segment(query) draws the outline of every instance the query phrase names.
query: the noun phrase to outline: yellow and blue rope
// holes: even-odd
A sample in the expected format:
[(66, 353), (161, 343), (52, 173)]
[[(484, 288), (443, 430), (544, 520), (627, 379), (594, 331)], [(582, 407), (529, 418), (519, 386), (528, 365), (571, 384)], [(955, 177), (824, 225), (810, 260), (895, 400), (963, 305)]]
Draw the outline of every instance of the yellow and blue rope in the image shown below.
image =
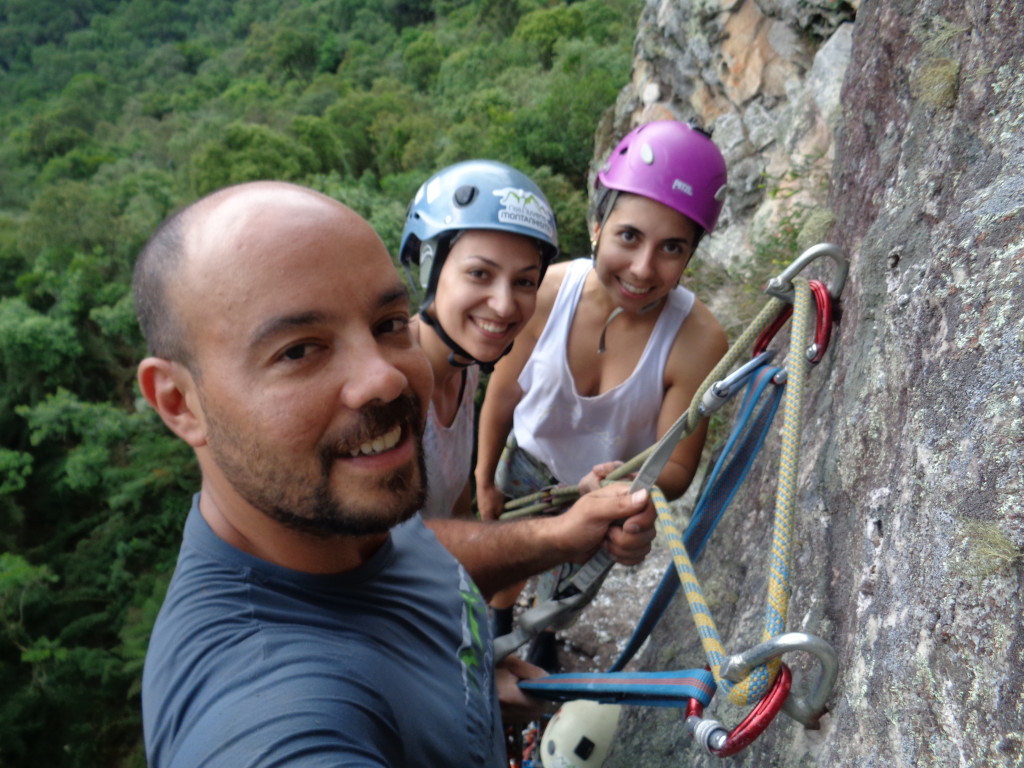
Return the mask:
[[(789, 355), (787, 361), (787, 386), (784, 403), (784, 418), (772, 544), (770, 552), (768, 591), (762, 640), (769, 640), (785, 631), (789, 597), (789, 566), (792, 558), (793, 520), (795, 508), (803, 390), (809, 366), (804, 353), (810, 320), (811, 294), (806, 280), (798, 279), (794, 281), (795, 296)], [(758, 702), (770, 688), (779, 669), (780, 661), (776, 659), (754, 669), (739, 684), (722, 678), (721, 671), (727, 655), (677, 526), (662, 492), (655, 486), (652, 496), (658, 516), (659, 534), (667, 541), (710, 667), (717, 685), (727, 693), (730, 703), (745, 706)]]

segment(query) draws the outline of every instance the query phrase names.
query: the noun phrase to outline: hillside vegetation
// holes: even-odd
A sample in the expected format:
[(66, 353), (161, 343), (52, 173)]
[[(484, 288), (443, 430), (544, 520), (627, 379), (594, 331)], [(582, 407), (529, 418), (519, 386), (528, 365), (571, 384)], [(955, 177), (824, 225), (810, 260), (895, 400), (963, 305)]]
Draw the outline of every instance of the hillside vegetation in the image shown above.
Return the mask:
[(585, 253), (586, 181), (597, 123), (627, 79), (640, 0), (587, 0), (567, 4), (534, 0), (124, 0), (5, 0), (0, 3), (0, 691), (0, 766), (142, 766), (138, 691), (147, 639), (174, 563), (182, 522), (199, 479), (190, 453), (138, 399), (133, 366), (143, 352), (128, 289), (133, 258), (157, 224), (173, 209), (225, 184), (260, 178), (285, 179), (312, 186), (354, 207), (374, 225), (394, 253), (408, 201), (425, 176), (451, 162), (481, 156), (510, 162), (533, 176), (555, 204), (567, 253)]

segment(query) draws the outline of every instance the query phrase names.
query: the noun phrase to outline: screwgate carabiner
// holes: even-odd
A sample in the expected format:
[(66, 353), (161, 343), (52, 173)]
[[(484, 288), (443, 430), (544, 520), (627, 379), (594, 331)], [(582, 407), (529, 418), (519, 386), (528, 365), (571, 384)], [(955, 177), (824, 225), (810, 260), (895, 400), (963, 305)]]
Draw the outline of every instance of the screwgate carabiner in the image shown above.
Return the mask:
[(759, 736), (773, 720), (786, 701), (791, 687), (791, 672), (785, 664), (781, 664), (780, 669), (773, 686), (748, 714), (740, 724), (730, 731), (726, 731), (723, 725), (716, 720), (702, 718), (703, 706), (697, 699), (691, 699), (686, 711), (686, 726), (694, 738), (708, 753), (721, 758), (732, 756), (748, 746)]
[[(808, 284), (811, 290), (816, 309), (816, 321), (814, 339), (804, 354), (810, 363), (817, 364), (822, 359), (830, 341), (833, 318), (833, 300), (825, 284), (818, 280), (809, 280)], [(755, 358), (766, 350), (770, 343), (792, 315), (792, 305), (785, 305), (783, 309), (771, 324), (763, 330), (754, 343), (752, 351)]]

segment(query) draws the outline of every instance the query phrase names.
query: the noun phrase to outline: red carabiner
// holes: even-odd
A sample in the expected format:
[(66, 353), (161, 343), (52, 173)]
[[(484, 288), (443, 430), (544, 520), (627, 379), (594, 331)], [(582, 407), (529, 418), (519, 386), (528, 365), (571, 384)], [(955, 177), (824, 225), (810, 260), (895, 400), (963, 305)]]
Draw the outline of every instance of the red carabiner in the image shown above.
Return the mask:
[[(813, 364), (817, 364), (822, 359), (829, 344), (833, 319), (833, 300), (829, 293), (829, 288), (820, 280), (809, 280), (808, 284), (815, 302), (816, 310), (816, 324), (813, 345), (807, 350), (808, 360)], [(753, 357), (764, 351), (792, 314), (793, 309), (791, 305), (786, 305), (772, 323), (761, 332), (753, 346)]]
[(814, 345), (808, 352), (810, 362), (815, 365), (821, 360), (829, 344), (833, 319), (833, 301), (828, 288), (823, 282), (816, 280), (810, 280), (809, 284), (816, 306), (816, 325)]
[[(750, 745), (767, 727), (781, 709), (787, 698), (791, 687), (792, 679), (791, 672), (787, 665), (781, 663), (779, 673), (771, 689), (755, 706), (739, 725), (730, 731), (725, 741), (718, 748), (708, 748), (714, 756), (722, 758), (732, 756)], [(703, 717), (703, 705), (695, 699), (690, 699), (687, 708), (686, 717)]]
[(792, 314), (793, 309), (792, 306), (787, 304), (780, 312), (773, 322), (760, 333), (753, 346), (752, 351), (752, 357), (756, 357), (765, 351), (770, 343)]

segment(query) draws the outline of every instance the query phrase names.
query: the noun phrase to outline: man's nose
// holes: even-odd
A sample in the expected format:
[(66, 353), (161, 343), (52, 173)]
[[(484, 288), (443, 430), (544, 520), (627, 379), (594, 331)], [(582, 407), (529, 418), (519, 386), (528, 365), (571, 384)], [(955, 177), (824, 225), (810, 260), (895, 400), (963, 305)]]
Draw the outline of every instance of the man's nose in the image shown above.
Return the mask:
[(349, 373), (341, 392), (342, 401), (347, 408), (356, 410), (374, 402), (388, 403), (399, 397), (408, 388), (408, 380), (404, 373), (391, 358), (375, 348), (360, 355), (351, 365)]

